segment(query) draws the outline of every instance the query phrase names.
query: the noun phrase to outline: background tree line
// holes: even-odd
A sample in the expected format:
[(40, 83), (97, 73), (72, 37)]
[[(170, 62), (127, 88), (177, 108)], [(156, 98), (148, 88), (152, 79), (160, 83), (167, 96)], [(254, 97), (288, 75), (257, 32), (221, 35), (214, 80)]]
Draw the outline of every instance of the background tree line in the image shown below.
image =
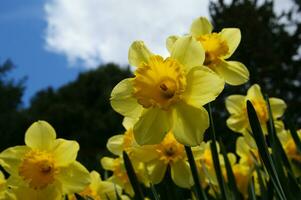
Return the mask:
[[(97, 69), (88, 71), (80, 74), (77, 79), (55, 90), (51, 87), (41, 90), (34, 95), (28, 108), (22, 108), (22, 97), (26, 84), (26, 80), (16, 80), (8, 79), (6, 75), (14, 68), (14, 64), (8, 60), (0, 65), (0, 151), (10, 146), (23, 144), (24, 132), (32, 122), (40, 119), (49, 121), (55, 128), (59, 137), (77, 140), (81, 146), (79, 158), (90, 170), (99, 168), (98, 158), (105, 153), (105, 145), (108, 138), (113, 135), (124, 132), (121, 125), (122, 117), (113, 111), (109, 102), (110, 91), (121, 80), (132, 75), (128, 67), (121, 67), (115, 64), (108, 64), (100, 65)], [(231, 59), (243, 62), (250, 71), (250, 81), (245, 85), (236, 87), (226, 86), (224, 91), (213, 104), (214, 110), (214, 119), (218, 133), (230, 149), (234, 146), (235, 138), (239, 134), (234, 134), (226, 126), (227, 113), (224, 102), (225, 98), (231, 94), (245, 94), (251, 84), (258, 83), (269, 96), (276, 96), (285, 100), (289, 106), (286, 114), (295, 124), (297, 128), (301, 128), (301, 73), (300, 69), (301, 63), (301, 54), (300, 50), (301, 38), (301, 4), (300, 0), (294, 0), (295, 6), (287, 12), (275, 13), (272, 0), (259, 1), (253, 0), (232, 0), (229, 4), (222, 0), (210, 1), (210, 15), (216, 31), (220, 31), (223, 27), (237, 27), (241, 29), (242, 35), (242, 40), (238, 49)]]

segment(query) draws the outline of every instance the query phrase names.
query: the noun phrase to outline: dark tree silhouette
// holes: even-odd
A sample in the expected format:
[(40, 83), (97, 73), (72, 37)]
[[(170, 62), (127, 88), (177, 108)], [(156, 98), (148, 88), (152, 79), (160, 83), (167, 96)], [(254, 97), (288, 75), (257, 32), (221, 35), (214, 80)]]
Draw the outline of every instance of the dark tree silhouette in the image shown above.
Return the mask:
[(263, 91), (269, 95), (281, 98), (285, 100), (289, 106), (288, 113), (296, 119), (299, 117), (298, 122), (299, 128), (301, 123), (300, 119), (301, 101), (301, 73), (300, 69), (301, 63), (300, 54), (297, 53), (301, 43), (301, 23), (297, 21), (295, 16), (299, 14), (297, 10), (292, 8), (289, 12), (276, 13), (274, 9), (274, 2), (271, 0), (260, 1), (244, 0), (232, 0), (229, 4), (223, 0), (211, 1), (209, 9), (215, 31), (219, 31), (223, 28), (228, 27), (235, 27), (240, 28), (242, 36), (241, 42), (235, 53), (230, 60), (237, 60), (242, 62), (247, 66), (250, 71), (250, 80), (246, 85), (235, 87), (228, 85), (223, 93), (214, 104), (215, 108), (214, 116), (215, 120), (218, 125), (218, 133), (222, 135), (229, 143), (232, 139), (229, 136), (230, 131), (225, 124), (228, 115), (225, 109), (224, 99), (229, 95), (238, 93), (245, 94), (250, 85), (256, 83), (260, 84)]

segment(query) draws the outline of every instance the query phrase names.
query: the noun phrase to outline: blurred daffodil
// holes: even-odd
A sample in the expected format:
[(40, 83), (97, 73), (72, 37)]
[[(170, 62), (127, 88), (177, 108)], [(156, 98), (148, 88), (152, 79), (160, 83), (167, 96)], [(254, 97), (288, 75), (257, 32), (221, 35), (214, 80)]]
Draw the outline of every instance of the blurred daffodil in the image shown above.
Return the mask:
[[(296, 176), (301, 176), (301, 171), (300, 167), (301, 163), (301, 154), (298, 150), (294, 140), (293, 139), (289, 130), (284, 130), (278, 134), (279, 139), (287, 156), (291, 162), (292, 164), (293, 169)], [(301, 130), (300, 128), (297, 132), (297, 134), (300, 140), (301, 140)]]
[[(246, 104), (247, 100), (251, 101), (255, 109), (260, 123), (263, 131), (266, 135), (267, 131), (267, 127), (266, 125), (269, 119), (269, 116), (267, 104), (261, 92), (261, 88), (258, 84), (254, 84), (249, 88), (246, 96), (240, 95), (230, 95), (226, 100), (226, 107), (231, 116), (227, 120), (227, 126), (232, 130), (239, 133), (246, 134), (251, 131), (250, 127), (247, 113)], [(286, 103), (281, 99), (271, 97), (273, 98), (269, 98), (273, 119), (277, 130), (283, 130), (283, 122), (279, 118), (283, 115), (286, 108)]]
[(78, 162), (76, 160), (77, 153), (79, 149), (78, 143), (74, 141), (70, 141), (62, 139), (56, 139), (56, 135), (55, 131), (51, 125), (44, 121), (37, 121), (30, 126), (25, 135), (25, 144), (27, 145), (12, 147), (7, 149), (0, 153), (0, 162), (4, 169), (11, 175), (9, 179), (12, 186), (16, 188), (16, 192), (20, 199), (28, 199), (32, 200), (39, 199), (59, 199), (61, 195), (79, 192), (81, 191), (89, 184), (90, 180), (89, 172)]
[[(125, 192), (131, 196), (134, 196), (134, 191), (128, 177), (122, 157), (113, 158), (107, 157), (103, 157), (100, 162), (101, 162), (102, 167), (106, 170), (114, 172), (113, 173), (113, 175), (106, 180), (110, 181), (124, 189)], [(145, 174), (145, 168), (143, 164), (144, 163), (132, 161), (132, 164), (134, 168), (136, 174), (138, 178), (142, 183), (143, 181), (145, 185), (148, 186), (148, 180), (146, 175)]]
[[(226, 28), (222, 29), (220, 33), (212, 32), (213, 28), (210, 22), (204, 17), (200, 17), (194, 20), (190, 28), (190, 34), (200, 43), (201, 43), (205, 51), (205, 58), (204, 65), (208, 67), (224, 78), (225, 82), (231, 85), (240, 85), (248, 81), (249, 77), (249, 72), (247, 68), (241, 63), (237, 61), (228, 61), (227, 59), (234, 53), (240, 42), (241, 38), (241, 34), (240, 29), (236, 28)], [(172, 36), (167, 39), (167, 45), (169, 50), (172, 51), (174, 47), (173, 46), (178, 37)]]
[[(126, 195), (122, 195), (122, 189), (113, 183), (108, 181), (103, 181), (100, 176), (98, 172), (94, 171), (90, 172), (91, 181), (90, 185), (86, 187), (83, 191), (78, 194), (84, 198), (88, 197), (94, 200), (116, 200), (119, 198), (115, 195), (119, 194), (117, 195), (123, 200), (129, 199)], [(69, 200), (76, 200), (75, 194), (71, 196), (69, 196)]]
[(132, 66), (136, 66), (135, 77), (126, 79), (120, 82), (113, 90), (111, 94), (111, 106), (118, 112), (126, 117), (131, 119), (134, 125), (133, 130), (134, 136), (138, 144), (156, 144), (160, 143), (168, 132), (172, 131), (179, 142), (186, 145), (195, 146), (201, 142), (205, 131), (209, 125), (208, 113), (202, 106), (212, 101), (220, 94), (223, 89), (225, 81), (208, 68), (202, 66), (205, 58), (205, 53), (202, 45), (193, 38), (189, 36), (179, 38), (174, 44), (170, 57), (165, 59), (158, 55), (153, 55), (141, 41), (137, 41), (132, 44), (129, 51), (129, 61)]
[(4, 174), (0, 171), (0, 199), (7, 200), (16, 200), (16, 197), (12, 191), (9, 187), (6, 179), (5, 178)]

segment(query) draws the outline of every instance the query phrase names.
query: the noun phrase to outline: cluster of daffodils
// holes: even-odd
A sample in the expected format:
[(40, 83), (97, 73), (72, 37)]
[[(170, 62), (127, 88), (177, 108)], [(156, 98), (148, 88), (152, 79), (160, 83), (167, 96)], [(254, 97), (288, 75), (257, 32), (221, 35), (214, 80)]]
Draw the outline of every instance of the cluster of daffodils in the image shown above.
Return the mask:
[(75, 193), (84, 197), (88, 196), (96, 200), (105, 199), (116, 199), (116, 193), (121, 194), (121, 188), (117, 187), (112, 183), (107, 181), (102, 181), (100, 175), (93, 170), (90, 174), (85, 167), (79, 163), (76, 159), (79, 148), (78, 142), (61, 139), (56, 139), (56, 133), (51, 125), (44, 121), (37, 121), (29, 127), (25, 134), (25, 145), (12, 147), (7, 149), (0, 153), (0, 164), (8, 174), (8, 179), (5, 178), (2, 172), (0, 174), (0, 199), (7, 200), (62, 200), (68, 197), (73, 200), (76, 200)]
[[(109, 176), (106, 180), (102, 180), (100, 174), (95, 171), (90, 172), (76, 160), (79, 147), (77, 142), (56, 138), (55, 130), (46, 121), (38, 121), (31, 125), (25, 134), (25, 145), (8, 148), (0, 153), (0, 164), (5, 171), (6, 177), (0, 171), (0, 199), (45, 200), (61, 200), (66, 199), (75, 200), (79, 198), (99, 200), (132, 199), (135, 195), (135, 189), (132, 184), (123, 155), (127, 153), (137, 179), (144, 188), (149, 188), (162, 182), (167, 174), (177, 186), (182, 188), (191, 189), (195, 184), (196, 179), (186, 153), (190, 150), (195, 162), (196, 171), (199, 177), (199, 185), (207, 191), (210, 196), (215, 197), (221, 193), (215, 163), (219, 161), (221, 174), (226, 183), (231, 181), (226, 167), (230, 165), (239, 192), (244, 199), (248, 199), (250, 182), (254, 181), (254, 190), (257, 195), (261, 195), (260, 183), (266, 185), (270, 178), (262, 164), (259, 150), (254, 139), (247, 112), (247, 101), (251, 102), (256, 112), (259, 122), (264, 134), (268, 133), (267, 123), (273, 119), (276, 132), (283, 150), (293, 168), (295, 177), (301, 177), (301, 156), (291, 132), (285, 128), (282, 118), (287, 106), (284, 101), (278, 98), (264, 98), (259, 85), (255, 84), (250, 87), (246, 95), (232, 95), (226, 98), (225, 105), (230, 115), (226, 123), (231, 130), (240, 134), (236, 142), (236, 152), (221, 154), (219, 142), (204, 141), (204, 135), (209, 126), (209, 115), (204, 105), (214, 101), (223, 90), (226, 84), (237, 86), (246, 83), (249, 78), (249, 71), (241, 62), (229, 60), (231, 56), (239, 45), (241, 37), (240, 29), (234, 28), (225, 28), (218, 32), (212, 32), (213, 28), (208, 20), (202, 17), (193, 21), (189, 34), (182, 36), (171, 36), (167, 38), (166, 45), (170, 55), (165, 58), (150, 51), (143, 41), (134, 41), (130, 47), (128, 56), (130, 65), (135, 67), (134, 76), (123, 80), (114, 87), (111, 94), (111, 104), (114, 110), (124, 116), (123, 123), (125, 130), (124, 134), (116, 135), (110, 138), (107, 143), (107, 149), (115, 156), (100, 158), (100, 164)], [(213, 160), (212, 143), (217, 147), (217, 158)], [(301, 138), (301, 131), (298, 131), (297, 137)]]

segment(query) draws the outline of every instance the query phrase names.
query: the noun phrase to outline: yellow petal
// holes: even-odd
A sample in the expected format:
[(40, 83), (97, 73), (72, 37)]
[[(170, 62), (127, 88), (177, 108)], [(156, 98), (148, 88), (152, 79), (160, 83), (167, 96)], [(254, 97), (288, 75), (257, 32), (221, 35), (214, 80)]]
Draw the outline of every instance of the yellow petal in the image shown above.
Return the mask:
[(139, 118), (124, 117), (124, 118), (122, 122), (123, 127), (127, 130), (132, 129), (135, 123), (137, 122)]
[(91, 180), (88, 170), (82, 165), (79, 162), (75, 161), (69, 165), (60, 169), (60, 170), (56, 177), (57, 179), (60, 183), (61, 184), (63, 193), (66, 194), (77, 193), (82, 191), (90, 184)]
[(189, 165), (186, 161), (181, 161), (183, 160), (171, 164), (171, 176), (174, 183), (180, 187), (186, 188), (190, 188), (193, 184), (193, 181)]
[(272, 112), (274, 118), (278, 118), (282, 116), (287, 107), (285, 102), (281, 99), (277, 98), (269, 98), (269, 100)]
[(12, 175), (14, 174), (18, 175), (19, 171), (19, 167), (22, 161), (24, 156), (30, 149), (29, 147), (25, 146), (14, 146), (16, 147), (11, 147), (7, 149), (6, 149), (0, 153), (0, 164), (6, 171)]
[(107, 199), (110, 200), (118, 199), (116, 195), (116, 191), (119, 195), (120, 196), (122, 192), (122, 189), (113, 183), (112, 183), (108, 181), (104, 181), (100, 183), (99, 188), (98, 190), (97, 190), (100, 197), (100, 199), (107, 200)]
[(52, 146), (55, 140), (56, 136), (55, 130), (53, 128), (50, 124), (45, 121), (38, 121), (34, 123), (28, 128), (28, 129), (25, 134), (25, 144), (30, 147), (34, 149), (44, 150), (48, 150), (53, 147)]
[(138, 118), (142, 112), (143, 108), (132, 95), (133, 93), (132, 78), (128, 78), (123, 80), (116, 85), (113, 89), (111, 95), (111, 104), (114, 110), (119, 113), (125, 116), (134, 118)]
[(168, 51), (171, 52), (172, 52), (172, 50), (176, 41), (178, 40), (179, 36), (171, 35), (173, 36), (169, 36), (166, 41), (166, 46)]
[(248, 120), (243, 118), (241, 115), (236, 115), (234, 116), (230, 116), (227, 120), (226, 122), (228, 127), (232, 130), (236, 132), (238, 132), (243, 133), (248, 125)]
[(234, 52), (238, 46), (241, 40), (241, 34), (240, 29), (236, 28), (224, 28), (220, 33), (220, 34), (224, 40), (226, 40), (229, 50), (227, 54), (224, 58), (226, 59), (230, 57)]
[(135, 139), (136, 140), (138, 144), (142, 145), (149, 144), (156, 144), (160, 143), (163, 139), (165, 135), (169, 130), (170, 128), (170, 124), (167, 111), (164, 111), (159, 108), (148, 108), (142, 115), (139, 120), (135, 125), (133, 130)]
[(213, 29), (212, 25), (208, 20), (208, 19), (204, 17), (200, 17), (196, 19), (195, 19), (192, 24), (190, 28), (190, 32), (192, 36), (197, 38), (198, 37), (202, 35), (209, 34), (211, 33)]
[(152, 162), (148, 164), (147, 163), (147, 167), (150, 179), (151, 179), (152, 184), (156, 184), (160, 183), (163, 179), (167, 168), (167, 164), (164, 164), (164, 162), (159, 160), (156, 160)]
[(70, 163), (75, 161), (76, 159), (79, 148), (79, 144), (75, 141), (71, 141), (63, 139), (57, 139), (55, 142), (53, 150), (52, 149), (55, 159), (57, 167), (58, 166), (65, 166), (70, 164)]
[(201, 44), (194, 39), (193, 37), (189, 36), (185, 36), (180, 38), (175, 42), (175, 43), (171, 53), (171, 57), (174, 58), (180, 62), (185, 67), (185, 71), (189, 73), (190, 69), (196, 66), (200, 66), (203, 64), (205, 57), (205, 52)]
[(200, 107), (214, 100), (222, 91), (224, 87), (224, 80), (217, 75), (212, 71), (209, 69), (205, 67), (193, 67), (195, 68), (191, 69), (187, 76), (187, 85), (184, 94), (184, 98), (187, 104), (188, 104), (192, 105), (196, 107)]
[(116, 155), (122, 155), (123, 148), (124, 136), (125, 135), (116, 135), (109, 138), (109, 139), (106, 146), (107, 146), (107, 149), (111, 152)]
[(133, 66), (139, 67), (142, 63), (148, 63), (149, 58), (152, 54), (145, 45), (143, 41), (134, 41), (130, 47), (128, 54), (129, 63), (132, 67)]
[(219, 74), (219, 75), (225, 79), (225, 82), (231, 85), (240, 85), (248, 81), (249, 79), (249, 72), (247, 68), (241, 63), (236, 61), (228, 61), (220, 60), (220, 62), (215, 66), (214, 66), (213, 70)]
[(100, 162), (102, 167), (106, 170), (112, 170), (114, 167), (115, 159), (108, 157), (104, 157), (102, 158), (101, 158)]
[(247, 93), (247, 99), (250, 100), (264, 100), (263, 95), (262, 95), (260, 86), (257, 84), (252, 85), (248, 90)]
[(182, 143), (182, 144), (190, 146), (195, 146), (201, 143), (203, 139), (203, 136), (205, 131), (209, 126), (209, 119), (207, 111), (203, 107), (197, 108), (184, 103), (178, 103), (178, 104), (174, 106), (173, 114), (172, 118), (173, 122), (173, 128), (172, 128), (174, 135), (178, 142)]
[(225, 102), (226, 106), (226, 108), (230, 114), (238, 114), (242, 113), (245, 107), (246, 107), (246, 103), (245, 96), (241, 95), (231, 95), (227, 97)]
[(236, 151), (238, 155), (242, 158), (245, 158), (249, 153), (249, 147), (244, 138), (245, 137), (238, 137), (236, 143)]

